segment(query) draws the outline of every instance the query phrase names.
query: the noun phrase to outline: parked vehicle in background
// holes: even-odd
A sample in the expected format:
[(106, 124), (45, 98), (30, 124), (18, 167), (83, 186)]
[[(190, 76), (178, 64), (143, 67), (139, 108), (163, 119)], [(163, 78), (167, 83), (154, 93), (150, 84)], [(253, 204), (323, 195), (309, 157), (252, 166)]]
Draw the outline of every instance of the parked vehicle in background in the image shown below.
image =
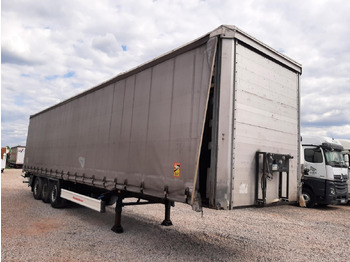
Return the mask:
[(9, 167), (20, 168), (22, 167), (24, 163), (25, 151), (26, 147), (24, 146), (17, 146), (11, 148), (9, 161), (8, 162)]
[(6, 147), (2, 147), (1, 150), (1, 172), (3, 172), (6, 167), (7, 153), (7, 149)]
[(344, 160), (348, 168), (348, 188), (349, 200), (350, 198), (350, 140), (346, 139), (338, 139), (342, 145), (344, 149), (343, 149), (342, 153), (344, 158)]
[(348, 187), (347, 183), (348, 177), (348, 168), (346, 165), (342, 154), (343, 148), (339, 141), (329, 137), (313, 136), (302, 136), (301, 142), (302, 144), (302, 152), (303, 158), (301, 159), (303, 176), (302, 177), (302, 190), (304, 199), (307, 207), (312, 207), (315, 205), (323, 205), (345, 203), (348, 201)]

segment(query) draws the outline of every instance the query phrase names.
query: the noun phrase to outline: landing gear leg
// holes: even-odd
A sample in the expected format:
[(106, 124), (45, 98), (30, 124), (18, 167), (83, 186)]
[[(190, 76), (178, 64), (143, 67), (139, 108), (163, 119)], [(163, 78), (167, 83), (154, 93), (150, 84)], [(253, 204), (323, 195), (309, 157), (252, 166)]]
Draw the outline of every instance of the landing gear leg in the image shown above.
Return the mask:
[(123, 202), (122, 204), (123, 198), (120, 196), (119, 195), (116, 202), (115, 215), (115, 220), (114, 225), (111, 230), (116, 233), (123, 233), (124, 231), (122, 226), (121, 225), (121, 218), (122, 210)]
[(170, 219), (170, 214), (171, 206), (173, 205), (172, 201), (166, 200), (165, 204), (164, 202), (165, 208), (165, 218), (163, 222), (160, 224), (164, 226), (169, 226), (173, 225), (171, 220)]

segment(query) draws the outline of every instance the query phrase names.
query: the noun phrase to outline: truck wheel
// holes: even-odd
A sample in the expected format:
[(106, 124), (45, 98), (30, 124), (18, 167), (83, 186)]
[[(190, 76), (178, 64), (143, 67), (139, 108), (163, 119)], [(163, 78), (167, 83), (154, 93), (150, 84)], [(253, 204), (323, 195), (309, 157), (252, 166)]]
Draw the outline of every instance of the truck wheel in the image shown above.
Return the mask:
[(310, 208), (314, 207), (315, 203), (314, 195), (312, 191), (310, 189), (306, 188), (304, 189), (303, 190), (303, 194), (302, 192), (305, 201), (306, 207)]
[(45, 179), (45, 181), (43, 181), (42, 188), (42, 201), (45, 203), (49, 203), (50, 201), (49, 197), (50, 197), (49, 181)]
[(36, 177), (34, 182), (33, 189), (33, 195), (35, 199), (40, 200), (42, 197), (42, 188), (43, 182), (42, 184), (42, 179), (38, 177)]
[(49, 199), (52, 207), (55, 208), (60, 208), (64, 207), (65, 203), (65, 199), (62, 199), (60, 196), (60, 187), (59, 182), (52, 182), (50, 186), (50, 188)]

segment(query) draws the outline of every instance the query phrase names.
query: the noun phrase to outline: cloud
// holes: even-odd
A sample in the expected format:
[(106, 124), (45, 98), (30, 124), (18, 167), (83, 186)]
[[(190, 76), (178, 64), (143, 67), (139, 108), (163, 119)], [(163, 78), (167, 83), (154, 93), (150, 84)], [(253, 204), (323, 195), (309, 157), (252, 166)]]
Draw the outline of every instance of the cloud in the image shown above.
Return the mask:
[(118, 1), (106, 0), (48, 1), (40, 0), (36, 1), (4, 0), (2, 4), (2, 84), (1, 100), (2, 114), (2, 145), (16, 145), (25, 141), (25, 130), (28, 124), (29, 116), (79, 93), (205, 34), (222, 24), (235, 25), (261, 41), (299, 62), (303, 64), (303, 74), (301, 78), (301, 109), (302, 131), (335, 134), (344, 137), (350, 138), (349, 86), (350, 78), (350, 5), (350, 1), (291, 1), (283, 0), (279, 1), (177, 0), (151, 1), (122, 0)]
[(314, 126), (304, 127), (302, 131), (302, 135), (311, 135), (326, 136), (338, 139), (349, 139), (349, 134), (350, 126), (348, 123), (347, 125), (339, 126), (328, 126), (330, 125), (324, 126)]
[(3, 64), (9, 63), (10, 64), (18, 64), (22, 65), (27, 64), (33, 64), (33, 61), (31, 61), (22, 56), (15, 52), (10, 51), (12, 50), (7, 50), (6, 47), (1, 50), (1, 60)]
[(121, 44), (118, 43), (114, 35), (109, 33), (103, 36), (99, 36), (95, 37), (92, 41), (92, 47), (101, 51), (108, 55), (112, 55), (116, 54)]

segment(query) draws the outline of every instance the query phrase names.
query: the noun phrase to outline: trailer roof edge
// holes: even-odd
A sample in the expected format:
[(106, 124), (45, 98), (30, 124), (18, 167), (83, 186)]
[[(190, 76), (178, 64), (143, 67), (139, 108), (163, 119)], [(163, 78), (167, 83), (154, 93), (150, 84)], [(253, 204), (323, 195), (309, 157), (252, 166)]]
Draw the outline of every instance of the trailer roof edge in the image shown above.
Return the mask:
[(238, 27), (230, 25), (222, 25), (210, 33), (211, 37), (219, 35), (222, 38), (226, 38), (237, 39), (268, 56), (291, 69), (302, 75), (302, 65), (287, 56), (265, 44), (257, 39), (238, 28)]

